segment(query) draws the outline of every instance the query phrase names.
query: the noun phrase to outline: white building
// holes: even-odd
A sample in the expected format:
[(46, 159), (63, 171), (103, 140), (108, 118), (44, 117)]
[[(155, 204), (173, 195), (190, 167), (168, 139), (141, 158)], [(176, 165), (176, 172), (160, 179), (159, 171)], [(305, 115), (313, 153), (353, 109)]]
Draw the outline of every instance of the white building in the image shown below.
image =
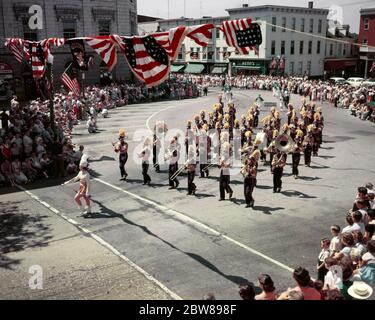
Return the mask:
[[(296, 7), (271, 5), (251, 6), (245, 5), (239, 8), (227, 9), (229, 16), (215, 17), (205, 17), (196, 19), (182, 18), (155, 21), (161, 30), (168, 30), (179, 25), (198, 25), (208, 23), (219, 25), (224, 21), (245, 18), (250, 18), (261, 26), (263, 41), (259, 48), (258, 54), (251, 50), (249, 55), (236, 54), (234, 48), (229, 48), (225, 40), (224, 34), (217, 29), (213, 31), (212, 39), (207, 48), (203, 48), (187, 37), (184, 42), (177, 60), (171, 70), (198, 73), (223, 73), (228, 72), (232, 74), (266, 74), (273, 73), (282, 75), (305, 76), (324, 76), (326, 64), (329, 74), (342, 72), (331, 68), (342, 64), (354, 72), (356, 68), (356, 51), (354, 46), (334, 41), (338, 39), (344, 41), (355, 42), (355, 38), (349, 31), (348, 26), (329, 23), (327, 19), (330, 10), (313, 8), (313, 3), (309, 2), (307, 7)], [(284, 58), (284, 68), (271, 69), (271, 63), (274, 58)], [(191, 52), (198, 53), (198, 59), (192, 59)], [(223, 52), (230, 52), (230, 57), (225, 60)], [(154, 23), (153, 28), (157, 29)], [(143, 28), (142, 24), (138, 25)]]
[[(302, 76), (303, 75), (320, 76), (324, 74), (325, 39), (318, 39), (309, 35), (326, 36), (327, 26), (327, 18), (329, 11), (325, 9), (314, 9), (310, 1), (308, 8), (270, 5), (265, 5), (249, 7), (245, 5), (241, 8), (227, 9), (231, 19), (237, 19), (249, 17), (256, 21), (261, 20), (266, 22), (267, 26), (264, 36), (265, 44), (265, 58), (270, 60), (275, 57), (285, 57), (285, 74)], [(275, 27), (274, 25), (280, 26), (284, 28)]]

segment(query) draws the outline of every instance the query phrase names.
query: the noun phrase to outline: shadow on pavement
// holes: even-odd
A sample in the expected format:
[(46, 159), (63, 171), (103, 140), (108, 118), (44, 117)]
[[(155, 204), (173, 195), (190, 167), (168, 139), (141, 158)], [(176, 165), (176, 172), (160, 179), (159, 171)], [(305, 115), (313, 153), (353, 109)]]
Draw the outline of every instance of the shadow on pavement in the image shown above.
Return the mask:
[(282, 191), (281, 194), (288, 197), (296, 197), (309, 199), (318, 198), (315, 196), (311, 196), (301, 192), (294, 190), (285, 190), (287, 191)]
[(47, 246), (49, 241), (52, 237), (50, 234), (51, 229), (42, 222), (48, 217), (46, 216), (32, 216), (19, 210), (18, 202), (7, 201), (0, 203), (0, 268), (12, 269), (13, 266), (19, 264), (20, 260), (7, 257), (5, 254), (20, 251), (30, 247), (38, 247)]
[(117, 218), (121, 219), (124, 223), (140, 228), (144, 232), (150, 236), (155, 238), (171, 248), (180, 252), (188, 256), (197, 262), (214, 272), (228, 280), (237, 285), (249, 283), (255, 287), (256, 291), (259, 292), (260, 288), (256, 287), (250, 282), (246, 279), (240, 276), (226, 274), (220, 270), (214, 265), (206, 259), (199, 255), (194, 253), (184, 251), (180, 249), (171, 243), (165, 240), (150, 230), (145, 226), (136, 223), (126, 218), (122, 215), (113, 211), (98, 201), (92, 200), (95, 203), (100, 207), (100, 213), (94, 213), (86, 217), (94, 219), (99, 218)]
[(282, 207), (277, 207), (259, 206), (255, 205), (252, 209), (255, 211), (261, 211), (263, 214), (272, 215), (272, 213), (276, 211), (283, 210), (286, 208)]

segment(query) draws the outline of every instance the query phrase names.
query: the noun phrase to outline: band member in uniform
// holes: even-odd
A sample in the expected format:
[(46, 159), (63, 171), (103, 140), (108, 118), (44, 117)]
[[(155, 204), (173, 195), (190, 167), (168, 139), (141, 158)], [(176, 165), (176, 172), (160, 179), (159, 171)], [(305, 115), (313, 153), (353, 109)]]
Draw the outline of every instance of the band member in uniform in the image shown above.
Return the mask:
[(299, 173), (298, 167), (300, 163), (301, 153), (302, 151), (303, 153), (303, 145), (302, 147), (303, 141), (303, 133), (301, 130), (297, 130), (295, 141), (295, 144), (292, 150), (292, 173), (295, 179), (298, 179)]
[(314, 139), (312, 133), (308, 131), (304, 138), (303, 142), (304, 154), (304, 159), (305, 165), (306, 167), (310, 167), (311, 163), (312, 147), (313, 147)]
[(273, 139), (269, 145), (266, 150), (270, 155), (270, 164), (269, 162), (271, 173), (272, 171), (272, 165), (274, 156), (276, 153), (277, 149), (275, 145), (276, 143), (276, 138), (277, 138), (279, 134), (278, 135), (278, 130), (273, 130)]
[(179, 158), (177, 147), (177, 142), (175, 138), (173, 138), (167, 151), (167, 155), (166, 159), (170, 160), (169, 161), (169, 184), (170, 188), (168, 189), (177, 189), (179, 185), (179, 180), (178, 182), (177, 177), (172, 178), (173, 175), (177, 172), (178, 168), (178, 156)]
[(202, 130), (200, 131), (199, 142), (199, 147), (198, 151), (199, 155), (200, 171), (200, 178), (208, 177), (209, 175), (209, 169), (208, 169), (210, 161), (211, 141), (211, 139), (208, 134), (208, 125), (204, 123)]
[[(242, 175), (243, 173), (244, 179), (244, 194), (246, 203), (246, 207), (253, 207), (254, 205), (253, 191), (256, 184), (257, 169), (258, 165), (256, 158), (254, 155), (253, 155), (246, 159), (243, 167), (241, 170)], [(260, 158), (260, 153), (258, 149), (259, 156)]]
[(158, 174), (160, 171), (160, 166), (158, 162), (159, 154), (161, 146), (161, 142), (158, 136), (158, 130), (165, 130), (159, 125), (160, 126), (155, 125), (154, 129), (153, 140), (152, 148), (153, 150), (153, 166)]
[(151, 181), (151, 179), (149, 175), (148, 176), (149, 163), (150, 151), (150, 147), (151, 143), (150, 138), (146, 138), (144, 142), (143, 149), (139, 155), (139, 159), (140, 157), (142, 160), (142, 169), (143, 181), (143, 185), (147, 185), (146, 184), (150, 185)]
[(195, 195), (196, 190), (196, 186), (194, 183), (195, 174), (196, 168), (196, 160), (194, 147), (192, 144), (189, 148), (188, 157), (187, 161), (186, 166), (188, 177), (188, 195)]
[(278, 149), (276, 149), (276, 154), (275, 154), (272, 162), (273, 182), (273, 192), (281, 192), (282, 185), (282, 181), (283, 169), (286, 163), (285, 157), (287, 155)]
[(228, 142), (224, 142), (221, 147), (221, 157), (219, 165), (220, 171), (220, 178), (219, 182), (220, 192), (220, 197), (219, 201), (221, 201), (225, 200), (225, 193), (226, 191), (229, 195), (230, 200), (231, 199), (233, 195), (233, 191), (230, 186), (230, 169), (231, 165), (230, 152), (230, 143)]
[(116, 143), (112, 143), (112, 145), (116, 148), (114, 149), (116, 153), (119, 153), (119, 165), (121, 177), (120, 182), (121, 180), (125, 181), (128, 175), (125, 169), (125, 165), (128, 159), (128, 144), (125, 140), (125, 132), (122, 128), (119, 131), (119, 141)]
[[(80, 165), (80, 171), (77, 176), (66, 182), (61, 185), (65, 185), (74, 182), (80, 182), (80, 186), (79, 190), (75, 196), (74, 199), (79, 208), (81, 215), (90, 214), (91, 214), (90, 191), (90, 176), (88, 172), (88, 166), (87, 159), (82, 159)], [(86, 208), (84, 209), (81, 202), (81, 198), (83, 198), (84, 199), (86, 204)]]

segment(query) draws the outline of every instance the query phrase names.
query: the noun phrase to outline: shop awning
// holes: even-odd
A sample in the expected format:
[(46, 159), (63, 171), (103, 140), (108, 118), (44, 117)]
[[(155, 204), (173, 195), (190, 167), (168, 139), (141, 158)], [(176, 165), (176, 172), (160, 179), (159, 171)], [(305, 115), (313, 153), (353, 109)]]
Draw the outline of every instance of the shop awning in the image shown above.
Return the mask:
[(179, 72), (186, 66), (184, 65), (172, 65), (170, 69), (170, 72)]
[(247, 66), (236, 66), (237, 69), (250, 70), (260, 70), (261, 68), (262, 67)]
[(188, 73), (199, 74), (204, 70), (204, 65), (202, 64), (187, 64), (189, 65), (185, 68), (184, 73)]
[(213, 74), (222, 74), (226, 72), (227, 70), (227, 68), (225, 67), (214, 67), (211, 72)]

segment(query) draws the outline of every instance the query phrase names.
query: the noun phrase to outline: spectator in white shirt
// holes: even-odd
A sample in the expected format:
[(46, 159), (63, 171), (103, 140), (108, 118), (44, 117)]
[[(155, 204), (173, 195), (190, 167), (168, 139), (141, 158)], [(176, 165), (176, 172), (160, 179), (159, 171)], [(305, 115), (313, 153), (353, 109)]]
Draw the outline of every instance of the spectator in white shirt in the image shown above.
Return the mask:
[(352, 213), (353, 223), (353, 230), (351, 231), (358, 231), (362, 232), (363, 235), (365, 231), (365, 227), (363, 222), (362, 221), (364, 217), (362, 213), (359, 211), (355, 211)]
[(334, 256), (333, 255), (341, 250), (341, 240), (339, 234), (340, 236), (340, 227), (337, 225), (332, 225), (330, 229), (332, 236), (333, 236), (330, 242), (330, 246), (329, 248), (330, 252), (330, 256)]
[(346, 217), (346, 221), (348, 224), (348, 226), (344, 227), (342, 231), (342, 234), (346, 233), (350, 233), (355, 230), (359, 230), (361, 228), (358, 226), (354, 226), (354, 222), (351, 214), (348, 214)]

